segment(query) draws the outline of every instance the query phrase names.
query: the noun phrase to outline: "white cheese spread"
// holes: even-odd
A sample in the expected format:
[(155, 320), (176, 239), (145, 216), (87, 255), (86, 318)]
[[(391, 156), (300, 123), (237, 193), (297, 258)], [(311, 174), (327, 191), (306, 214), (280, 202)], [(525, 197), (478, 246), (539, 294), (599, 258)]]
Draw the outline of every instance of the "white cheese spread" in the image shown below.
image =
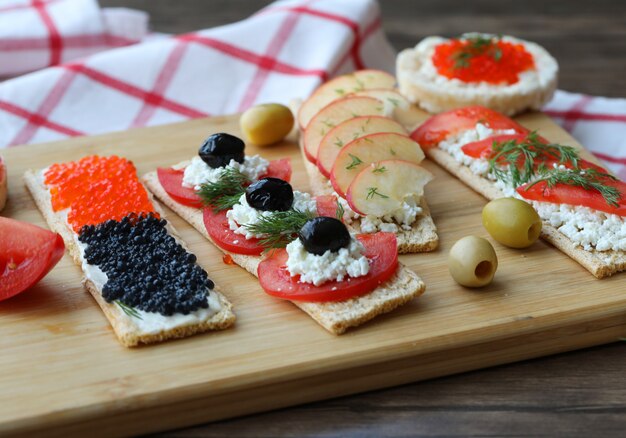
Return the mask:
[(360, 232), (369, 234), (380, 231), (396, 233), (400, 230), (410, 230), (412, 225), (423, 212), (421, 205), (421, 198), (416, 196), (406, 197), (400, 208), (388, 215), (381, 217), (377, 217), (372, 215), (362, 216), (352, 210), (347, 201), (336, 194), (338, 200), (344, 210), (344, 214), (343, 219), (346, 224), (352, 224), (355, 220), (360, 219)]
[(182, 186), (192, 188), (199, 190), (201, 184), (216, 182), (227, 167), (238, 170), (245, 175), (252, 181), (258, 180), (260, 176), (267, 172), (269, 161), (258, 155), (253, 156), (244, 156), (244, 163), (239, 163), (232, 159), (227, 166), (218, 168), (212, 168), (205, 163), (199, 156), (194, 157), (189, 165), (185, 167)]
[(369, 271), (369, 260), (363, 255), (364, 249), (362, 244), (352, 236), (350, 245), (346, 248), (342, 248), (336, 252), (327, 251), (321, 255), (312, 254), (306, 251), (299, 238), (288, 244), (286, 248), (288, 255), (286, 266), (288, 271), (292, 277), (299, 275), (300, 277), (299, 281), (303, 283), (311, 283), (316, 286), (318, 286), (328, 281), (342, 281), (346, 278), (354, 278), (366, 275)]
[(609, 251), (626, 251), (626, 218), (581, 206), (531, 201), (532, 205), (543, 220), (556, 228), (574, 242), (581, 246), (586, 250)]
[[(250, 206), (247, 202), (245, 194), (243, 194), (233, 208), (227, 211), (226, 215), (229, 223), (229, 228), (237, 234), (241, 234), (247, 239), (264, 237), (264, 235), (250, 232), (247, 227), (257, 224), (263, 217), (271, 216), (274, 212), (270, 211), (264, 211), (258, 210)], [(301, 212), (309, 212), (315, 214), (317, 211), (317, 205), (315, 199), (311, 197), (308, 193), (293, 191), (294, 199), (292, 208)]]

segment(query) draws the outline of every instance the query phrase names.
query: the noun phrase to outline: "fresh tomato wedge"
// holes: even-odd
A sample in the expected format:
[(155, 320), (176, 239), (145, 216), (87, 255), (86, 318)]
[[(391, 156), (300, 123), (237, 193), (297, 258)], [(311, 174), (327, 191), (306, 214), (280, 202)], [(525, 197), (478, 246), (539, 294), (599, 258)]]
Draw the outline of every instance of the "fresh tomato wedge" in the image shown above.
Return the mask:
[(626, 216), (626, 183), (621, 181), (605, 180), (604, 184), (617, 188), (621, 194), (618, 207), (610, 206), (603, 197), (596, 189), (586, 190), (579, 186), (573, 186), (565, 184), (557, 184), (550, 189), (545, 181), (541, 181), (529, 187), (529, 184), (520, 186), (516, 190), (524, 199), (538, 201), (589, 207), (589, 208), (621, 216)]
[(480, 106), (469, 106), (434, 115), (416, 129), (410, 136), (419, 143), (422, 148), (434, 147), (449, 136), (464, 130), (473, 129), (478, 122), (482, 123), (494, 130), (503, 130), (514, 129), (517, 133), (524, 134), (528, 134), (528, 130), (510, 118), (502, 114), (488, 108)]
[[(203, 205), (202, 201), (193, 188), (185, 187), (182, 184), (184, 173), (184, 169), (163, 168), (157, 168), (157, 174), (159, 181), (164, 189), (172, 199), (184, 205), (200, 209)], [(269, 161), (267, 172), (260, 178), (269, 177), (273, 177), (289, 181), (292, 173), (291, 163), (289, 158)]]
[(26, 290), (43, 278), (60, 260), (65, 250), (65, 245), (60, 235), (34, 225), (7, 218), (0, 217), (0, 301), (9, 298)]
[(264, 248), (259, 243), (259, 239), (254, 238), (250, 239), (246, 239), (243, 235), (235, 233), (229, 226), (228, 220), (226, 216), (227, 210), (215, 213), (210, 207), (203, 208), (203, 220), (207, 231), (212, 240), (221, 248), (232, 253), (257, 256), (262, 254)]
[(380, 233), (357, 235), (358, 240), (365, 246), (365, 256), (370, 259), (370, 270), (367, 275), (342, 281), (330, 281), (318, 286), (308, 283), (299, 283), (299, 276), (291, 277), (286, 267), (287, 253), (285, 249), (276, 250), (266, 259), (259, 264), (258, 275), (261, 286), (270, 295), (294, 301), (313, 302), (321, 302), (342, 301), (367, 294), (392, 277), (397, 270), (398, 262), (396, 237), (393, 233), (379, 232)]

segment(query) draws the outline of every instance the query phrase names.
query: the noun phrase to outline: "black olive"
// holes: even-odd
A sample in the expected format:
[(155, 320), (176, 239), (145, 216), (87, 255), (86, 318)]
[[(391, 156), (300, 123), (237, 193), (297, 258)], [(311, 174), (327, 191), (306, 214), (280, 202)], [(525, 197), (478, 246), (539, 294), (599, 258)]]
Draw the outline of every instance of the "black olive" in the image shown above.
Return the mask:
[(329, 217), (317, 217), (307, 221), (300, 231), (299, 238), (307, 252), (317, 255), (321, 255), (328, 251), (335, 252), (350, 245), (351, 237), (346, 227), (340, 220)]
[(244, 163), (244, 152), (245, 144), (241, 139), (232, 135), (224, 133), (217, 133), (208, 137), (199, 149), (199, 156), (206, 164), (212, 168), (218, 168), (223, 167), (229, 164), (232, 159), (239, 163)]
[(258, 210), (267, 211), (285, 211), (291, 209), (293, 202), (293, 190), (291, 186), (288, 182), (277, 178), (268, 177), (259, 180), (250, 185), (246, 190), (246, 200), (250, 206)]

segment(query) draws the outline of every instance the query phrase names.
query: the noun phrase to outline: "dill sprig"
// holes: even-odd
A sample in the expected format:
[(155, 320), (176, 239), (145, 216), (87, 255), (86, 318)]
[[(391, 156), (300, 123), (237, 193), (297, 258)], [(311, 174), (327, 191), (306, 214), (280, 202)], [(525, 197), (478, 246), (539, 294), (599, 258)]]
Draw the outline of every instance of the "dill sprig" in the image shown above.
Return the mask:
[(215, 212), (230, 209), (237, 203), (241, 196), (245, 191), (246, 186), (250, 184), (251, 180), (239, 170), (227, 166), (216, 182), (205, 183), (200, 186), (200, 190), (197, 192), (204, 204), (212, 207)]
[(468, 43), (467, 45), (453, 55), (452, 58), (455, 62), (454, 67), (455, 69), (466, 68), (470, 66), (469, 62), (473, 57), (487, 53), (497, 62), (499, 62), (502, 56), (502, 51), (496, 44), (499, 38), (492, 35), (471, 34), (462, 36)]
[(343, 221), (345, 210), (343, 206), (339, 200), (337, 200), (337, 207), (335, 215), (338, 220)]
[(118, 300), (113, 301), (119, 306), (124, 313), (130, 317), (133, 317), (142, 320), (142, 318), (139, 313), (136, 309)]
[(551, 188), (558, 184), (562, 184), (581, 187), (586, 190), (595, 190), (601, 194), (608, 205), (615, 207), (619, 207), (619, 202), (623, 195), (618, 188), (608, 185), (606, 181), (614, 181), (618, 179), (614, 176), (593, 168), (582, 169), (566, 170), (556, 168), (548, 169), (544, 168), (543, 173), (540, 178), (534, 181), (525, 188), (526, 191), (538, 183), (544, 181), (547, 188)]
[(572, 167), (577, 168), (579, 157), (577, 150), (572, 147), (553, 143), (545, 144), (540, 141), (536, 132), (531, 132), (524, 141), (518, 143), (514, 140), (503, 142), (494, 142), (492, 146), (492, 154), (489, 160), (489, 170), (497, 179), (517, 187), (529, 181), (541, 170), (535, 165), (537, 161), (541, 162), (552, 159), (558, 160), (559, 164), (570, 163)]
[(299, 232), (306, 222), (317, 216), (311, 212), (303, 212), (292, 208), (285, 211), (278, 211), (268, 215), (261, 215), (258, 222), (253, 224), (245, 225), (245, 228), (250, 232), (257, 235), (265, 236), (259, 239), (259, 244), (267, 250), (278, 248), (283, 248), (297, 237)]

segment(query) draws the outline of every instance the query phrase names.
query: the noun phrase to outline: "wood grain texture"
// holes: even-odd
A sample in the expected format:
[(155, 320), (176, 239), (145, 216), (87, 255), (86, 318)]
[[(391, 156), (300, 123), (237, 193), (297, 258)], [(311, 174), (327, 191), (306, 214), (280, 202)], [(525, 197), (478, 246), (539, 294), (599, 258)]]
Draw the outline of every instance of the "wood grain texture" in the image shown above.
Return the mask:
[[(96, 304), (80, 285), (80, 270), (66, 257), (38, 286), (0, 306), (0, 406), (0, 433), (46, 431), (48, 436), (91, 431), (91, 435), (135, 434), (225, 418), (410, 382), (609, 342), (626, 334), (626, 300), (623, 275), (599, 281), (554, 248), (540, 242), (524, 252), (495, 245), (501, 263), (494, 284), (480, 291), (467, 290), (455, 284), (448, 275), (446, 265), (447, 252), (454, 241), (467, 234), (486, 236), (479, 219), (484, 200), (436, 165), (424, 163), (437, 179), (427, 187), (427, 197), (441, 236), (441, 247), (432, 253), (401, 256), (401, 261), (421, 275), (427, 285), (426, 295), (339, 338), (328, 334), (291, 304), (264, 295), (255, 278), (236, 266), (222, 264), (221, 253), (178, 217), (170, 216), (179, 233), (232, 303), (238, 318), (236, 328), (131, 351), (120, 347)], [(19, 178), (27, 167), (44, 167), (55, 161), (76, 159), (87, 154), (120, 154), (134, 160), (140, 174), (159, 166), (170, 165), (193, 155), (202, 139), (211, 132), (224, 131), (239, 135), (237, 117), (233, 116), (70, 140), (7, 150), (5, 156), (9, 170), (10, 196), (5, 215), (45, 225)], [(288, 143), (262, 151), (268, 159), (291, 155), (294, 169), (293, 187), (306, 190), (308, 184), (296, 144)], [(540, 127), (550, 140), (569, 142), (573, 140), (541, 114), (528, 114), (519, 120), (533, 130)], [(550, 276), (545, 276), (546, 266), (550, 266)]]

